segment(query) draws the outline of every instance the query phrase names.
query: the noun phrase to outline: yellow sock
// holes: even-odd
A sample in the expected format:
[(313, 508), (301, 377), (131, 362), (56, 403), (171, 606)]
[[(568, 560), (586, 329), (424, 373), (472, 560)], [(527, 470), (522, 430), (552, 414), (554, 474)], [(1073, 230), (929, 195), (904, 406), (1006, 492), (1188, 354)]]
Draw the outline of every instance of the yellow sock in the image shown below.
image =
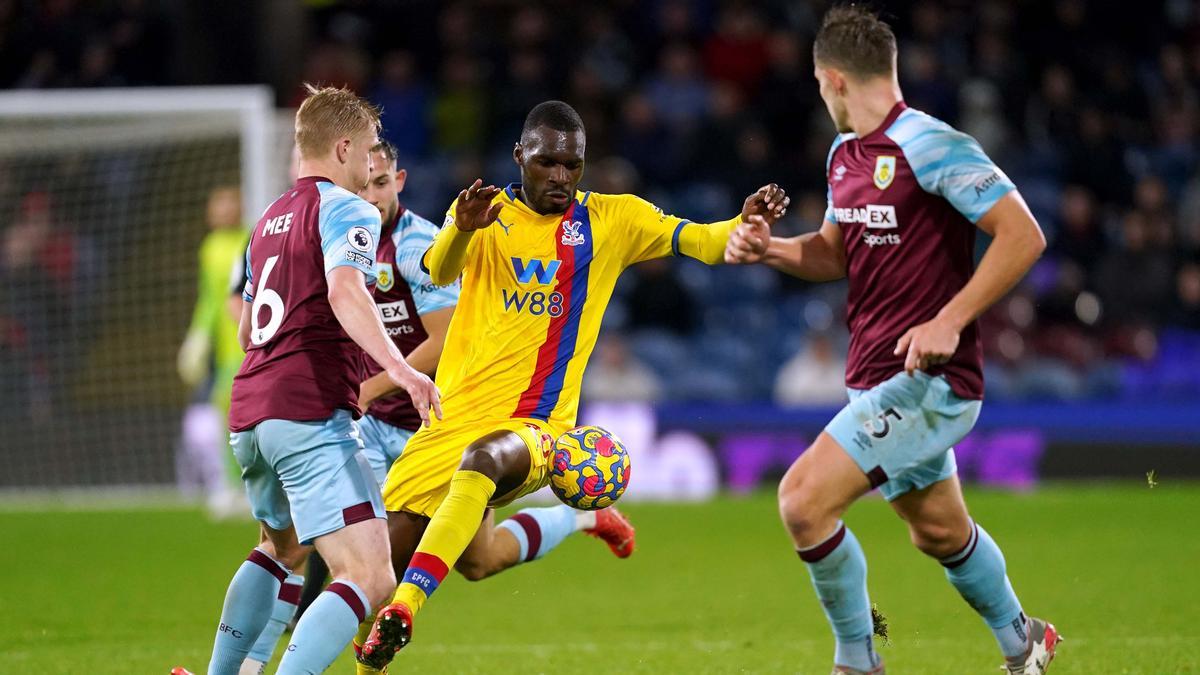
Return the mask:
[(477, 532), (488, 502), (495, 493), (496, 485), (491, 479), (477, 472), (460, 470), (452, 478), (448, 495), (435, 513), (426, 530), (392, 600), (405, 604), (415, 615), (426, 600), (440, 584)]
[[(360, 624), (358, 632), (353, 640), (356, 653), (361, 646), (366, 642), (374, 623), (374, 616), (369, 615), (367, 619)], [(376, 675), (386, 671), (380, 671), (369, 667), (361, 663), (356, 663), (356, 675)]]

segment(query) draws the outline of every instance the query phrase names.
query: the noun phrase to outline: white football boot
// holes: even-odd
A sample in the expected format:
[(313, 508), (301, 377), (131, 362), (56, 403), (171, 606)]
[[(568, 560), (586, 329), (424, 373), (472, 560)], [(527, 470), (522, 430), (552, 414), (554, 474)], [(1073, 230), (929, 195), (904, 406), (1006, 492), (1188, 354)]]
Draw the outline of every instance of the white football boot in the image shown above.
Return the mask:
[(1028, 628), (1030, 635), (1030, 645), (1025, 655), (1007, 660), (1005, 667), (1010, 675), (1044, 675), (1055, 655), (1057, 646), (1063, 639), (1053, 624), (1037, 618), (1029, 617), (1028, 622)]

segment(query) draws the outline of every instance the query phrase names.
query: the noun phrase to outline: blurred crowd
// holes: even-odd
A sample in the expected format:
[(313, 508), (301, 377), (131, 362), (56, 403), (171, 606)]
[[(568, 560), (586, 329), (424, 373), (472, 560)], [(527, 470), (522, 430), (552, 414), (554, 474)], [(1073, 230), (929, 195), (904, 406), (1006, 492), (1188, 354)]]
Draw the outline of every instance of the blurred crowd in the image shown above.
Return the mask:
[[(1007, 398), (1200, 395), (1200, 1), (1164, 0), (1136, 3), (944, 0), (940, 2), (877, 2), (900, 38), (900, 82), (908, 103), (971, 133), (1014, 180), (1048, 235), (1049, 249), (1025, 283), (984, 317), (990, 397)], [(384, 107), (385, 136), (397, 146), (410, 177), (404, 201), (435, 222), (455, 192), (477, 176), (498, 185), (519, 179), (510, 154), (527, 110), (545, 98), (562, 98), (575, 106), (587, 125), (589, 162), (582, 187), (603, 192), (633, 192), (692, 220), (725, 218), (737, 211), (744, 196), (766, 182), (779, 182), (793, 197), (780, 235), (816, 230), (825, 208), (825, 158), (834, 133), (812, 77), (811, 41), (827, 2), (638, 0), (580, 3), (328, 0), (308, 3), (302, 80), (348, 85)], [(759, 268), (707, 268), (689, 261), (664, 261), (638, 266), (621, 285), (586, 387), (593, 398), (699, 400), (775, 399), (786, 404), (835, 403), (844, 395), (836, 378), (845, 349), (843, 285), (808, 285)], [(166, 54), (160, 16), (141, 0), (94, 3), (46, 0), (33, 12), (16, 0), (0, 0), (0, 86), (34, 87), (164, 83)], [(278, 91), (280, 104), (295, 104), (303, 94), (296, 81)]]

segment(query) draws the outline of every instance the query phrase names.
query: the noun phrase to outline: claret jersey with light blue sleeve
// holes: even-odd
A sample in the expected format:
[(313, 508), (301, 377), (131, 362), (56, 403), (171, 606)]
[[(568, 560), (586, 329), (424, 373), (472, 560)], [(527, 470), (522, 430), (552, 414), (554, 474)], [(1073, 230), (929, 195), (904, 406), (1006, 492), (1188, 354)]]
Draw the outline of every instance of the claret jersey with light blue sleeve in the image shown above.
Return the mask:
[(322, 177), (302, 177), (266, 210), (252, 232), (246, 256), (246, 279), (242, 298), (253, 304), (250, 339), (245, 360), (234, 382), (230, 416), (230, 430), (243, 431), (266, 419), (309, 421), (328, 419), (338, 408), (360, 414), (357, 403), (360, 350), (340, 326), (329, 303), (326, 275), (342, 265), (362, 272), (366, 284), (374, 283), (376, 250), (381, 236), (379, 211), (364, 200)]
[[(840, 227), (846, 248), (849, 288), (847, 320), (851, 335), (845, 384), (852, 389), (870, 389), (902, 371), (905, 357), (892, 354), (898, 339), (910, 328), (931, 320), (972, 276), (976, 223), (1001, 199), (1016, 188), (1010, 179), (991, 161), (973, 138), (926, 114), (898, 102), (877, 130), (860, 137), (850, 133), (837, 136), (827, 162), (828, 207), (824, 218)], [(930, 375), (944, 375), (957, 395), (970, 400), (983, 398), (982, 349), (977, 326), (973, 323), (962, 332), (957, 351), (948, 363), (928, 369)]]
[[(435, 286), (420, 262), (438, 231), (438, 226), (401, 206), (392, 222), (384, 224), (377, 253), (374, 299), (388, 335), (404, 355), (408, 355), (429, 336), (420, 317), (433, 312), (455, 306), (458, 300), (461, 283), (457, 280), (448, 286)], [(421, 418), (407, 395), (378, 398), (366, 412), (394, 427), (415, 432), (421, 425)], [(365, 352), (362, 357), (361, 379), (365, 380), (383, 370)]]

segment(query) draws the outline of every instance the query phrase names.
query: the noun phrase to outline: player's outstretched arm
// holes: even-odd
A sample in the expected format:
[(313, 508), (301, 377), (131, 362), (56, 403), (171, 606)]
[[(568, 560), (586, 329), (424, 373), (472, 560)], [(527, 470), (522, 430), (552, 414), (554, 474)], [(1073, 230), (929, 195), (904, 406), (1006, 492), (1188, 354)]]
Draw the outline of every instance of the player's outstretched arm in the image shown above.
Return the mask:
[(753, 214), (731, 234), (724, 254), (726, 262), (732, 264), (742, 264), (763, 263), (784, 273), (814, 282), (830, 281), (842, 278), (846, 275), (846, 261), (844, 243), (839, 228), (833, 223), (825, 221), (819, 231), (789, 238), (772, 237), (769, 225), (765, 218)]
[(478, 178), (472, 185), (460, 192), (454, 206), (454, 215), (438, 234), (425, 257), (425, 262), (434, 285), (444, 286), (454, 282), (461, 274), (465, 266), (469, 243), (475, 231), (488, 227), (496, 220), (503, 206), (501, 202), (491, 203), (501, 189), (491, 185), (484, 187)]
[(942, 308), (934, 319), (910, 329), (900, 338), (895, 349), (895, 355), (907, 354), (904, 368), (908, 372), (947, 362), (957, 349), (960, 332), (1012, 288), (1029, 270), (1045, 249), (1046, 242), (1041, 229), (1018, 192), (1013, 190), (996, 202), (977, 222), (977, 226), (994, 237), (977, 269), (967, 284)]
[(405, 360), (393, 342), (388, 338), (373, 299), (365, 284), (364, 273), (350, 266), (338, 266), (327, 272), (328, 298), (331, 307), (342, 328), (369, 356), (382, 366), (394, 383), (407, 391), (424, 423), (428, 425), (430, 408), (441, 419), (440, 395), (436, 387), (428, 377), (412, 368)]
[(764, 220), (769, 226), (785, 215), (790, 199), (782, 188), (775, 184), (770, 184), (760, 188), (745, 199), (741, 213), (738, 217), (725, 221), (709, 224), (689, 224), (680, 230), (677, 245), (678, 253), (711, 265), (727, 262), (725, 251), (731, 236), (740, 224), (747, 222), (752, 217), (758, 217)]

